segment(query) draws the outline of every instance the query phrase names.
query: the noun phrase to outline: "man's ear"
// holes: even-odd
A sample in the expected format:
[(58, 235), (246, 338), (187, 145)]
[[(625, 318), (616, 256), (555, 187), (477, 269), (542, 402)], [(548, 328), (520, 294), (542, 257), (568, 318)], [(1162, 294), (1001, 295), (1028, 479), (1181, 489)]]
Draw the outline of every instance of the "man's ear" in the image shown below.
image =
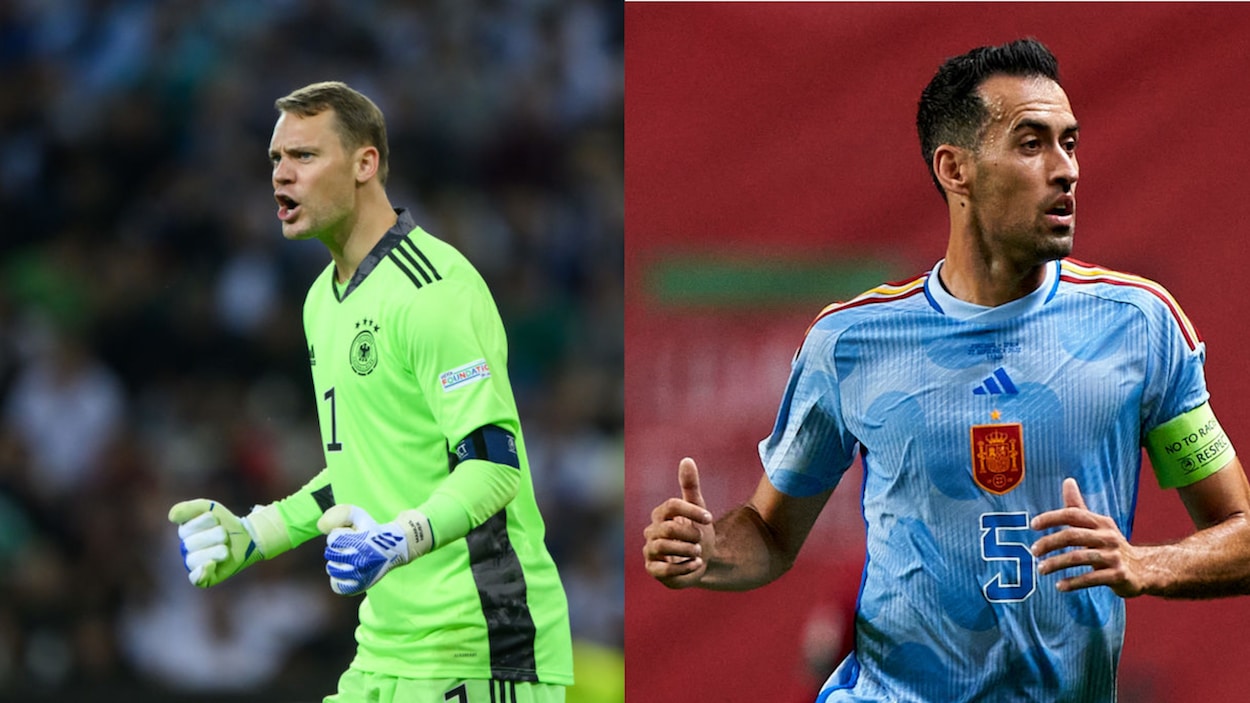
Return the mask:
[(975, 173), (975, 166), (970, 150), (951, 145), (943, 144), (936, 148), (933, 157), (933, 169), (936, 177), (948, 195), (960, 195), (965, 197), (969, 195), (971, 181)]
[(380, 156), (376, 147), (372, 146), (364, 146), (357, 149), (355, 155), (355, 161), (356, 167), (355, 176), (358, 184), (362, 184), (377, 176), (378, 171), (380, 164)]

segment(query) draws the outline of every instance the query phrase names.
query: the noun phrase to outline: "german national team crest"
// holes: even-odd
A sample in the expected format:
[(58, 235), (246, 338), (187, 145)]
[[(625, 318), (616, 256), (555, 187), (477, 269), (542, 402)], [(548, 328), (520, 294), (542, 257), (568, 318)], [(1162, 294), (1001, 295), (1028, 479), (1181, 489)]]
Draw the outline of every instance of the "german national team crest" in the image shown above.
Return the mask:
[(1020, 423), (976, 425), (971, 428), (971, 444), (973, 477), (978, 486), (989, 492), (1001, 495), (1013, 490), (1022, 481), (1025, 470), (1022, 427)]
[(371, 320), (366, 319), (356, 323), (357, 333), (352, 342), (349, 354), (349, 362), (354, 372), (362, 376), (368, 375), (378, 365), (378, 354), (374, 334), (381, 329)]

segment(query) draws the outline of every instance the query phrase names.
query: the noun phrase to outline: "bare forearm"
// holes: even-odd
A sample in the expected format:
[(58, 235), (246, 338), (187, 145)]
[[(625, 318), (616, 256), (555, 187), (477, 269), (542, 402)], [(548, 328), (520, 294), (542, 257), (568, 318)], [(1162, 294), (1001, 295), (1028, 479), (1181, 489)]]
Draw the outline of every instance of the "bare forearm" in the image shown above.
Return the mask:
[(1173, 544), (1139, 547), (1143, 551), (1142, 562), (1146, 576), (1143, 593), (1169, 598), (1212, 598), (1250, 593), (1250, 522), (1244, 514), (1238, 514)]
[(716, 541), (713, 552), (709, 557), (707, 570), (698, 587), (712, 590), (743, 591), (766, 585), (782, 575), (792, 566), (797, 549), (789, 550), (780, 543), (777, 536), (752, 505), (748, 504), (734, 509), (715, 522)]
[(743, 505), (714, 520), (702, 497), (695, 461), (687, 457), (679, 463), (679, 481), (683, 497), (667, 499), (652, 511), (652, 522), (645, 530), (644, 559), (648, 572), (668, 588), (698, 587), (713, 590), (747, 590), (770, 583), (788, 570), (832, 492), (832, 488), (818, 494), (798, 497), (782, 493), (772, 485), (767, 476), (762, 476), (752, 497)]

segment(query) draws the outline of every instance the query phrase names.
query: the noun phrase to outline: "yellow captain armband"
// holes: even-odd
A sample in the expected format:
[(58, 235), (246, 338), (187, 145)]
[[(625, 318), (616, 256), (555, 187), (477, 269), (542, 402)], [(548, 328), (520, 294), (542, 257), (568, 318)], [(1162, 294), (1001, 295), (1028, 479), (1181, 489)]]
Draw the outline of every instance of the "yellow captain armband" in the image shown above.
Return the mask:
[(1148, 433), (1144, 443), (1160, 487), (1173, 488), (1190, 485), (1219, 471), (1236, 456), (1235, 450), (1207, 402), (1160, 425)]

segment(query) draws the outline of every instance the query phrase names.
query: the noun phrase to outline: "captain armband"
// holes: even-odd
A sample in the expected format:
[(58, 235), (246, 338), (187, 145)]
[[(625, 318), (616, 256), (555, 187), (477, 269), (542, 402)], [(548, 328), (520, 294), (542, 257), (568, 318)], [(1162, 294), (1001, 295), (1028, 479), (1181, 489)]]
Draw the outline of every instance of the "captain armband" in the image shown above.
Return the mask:
[(1236, 456), (1234, 449), (1207, 402), (1198, 407), (1160, 425), (1148, 433), (1144, 443), (1159, 484), (1163, 488), (1175, 488), (1192, 484), (1217, 472)]
[(484, 460), (518, 469), (520, 466), (515, 437), (511, 432), (495, 425), (486, 425), (475, 430), (457, 444), (452, 451), (453, 465), (472, 459)]
[(486, 425), (472, 432), (452, 448), (449, 455), (449, 474), (418, 509), (430, 519), (436, 545), (440, 546), (463, 536), (471, 529), (480, 525), (509, 504), (518, 492), (522, 477), (517, 438), (510, 431), (494, 425)]

